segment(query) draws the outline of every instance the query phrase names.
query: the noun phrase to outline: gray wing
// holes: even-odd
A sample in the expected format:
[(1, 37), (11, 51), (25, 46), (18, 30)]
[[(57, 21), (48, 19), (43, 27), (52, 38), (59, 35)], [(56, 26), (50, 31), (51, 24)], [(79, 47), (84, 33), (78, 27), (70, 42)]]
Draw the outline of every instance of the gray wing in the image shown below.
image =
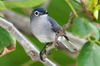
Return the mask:
[(48, 19), (51, 24), (52, 28), (53, 31), (59, 33), (62, 29), (56, 21), (52, 18), (48, 16)]

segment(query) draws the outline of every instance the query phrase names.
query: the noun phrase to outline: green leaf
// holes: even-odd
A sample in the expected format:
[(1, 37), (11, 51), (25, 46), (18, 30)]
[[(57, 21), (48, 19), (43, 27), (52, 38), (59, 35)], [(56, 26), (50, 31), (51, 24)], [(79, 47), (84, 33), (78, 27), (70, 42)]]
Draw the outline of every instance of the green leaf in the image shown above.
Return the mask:
[(78, 57), (78, 61), (77, 62), (78, 66), (100, 66), (100, 46), (93, 42), (87, 42), (83, 47), (80, 52)]
[[(3, 2), (5, 7), (8, 8), (20, 8), (29, 7), (33, 7), (41, 4), (46, 1), (44, 0), (23, 0), (19, 1), (1, 1)], [(4, 10), (5, 9), (1, 9), (4, 7), (0, 8), (0, 10)], [(1, 5), (1, 2), (0, 4)], [(0, 6), (0, 7), (1, 7), (2, 6)]]
[(97, 18), (95, 19), (98, 19), (100, 7), (100, 5), (97, 5), (94, 10), (94, 11), (93, 15)]
[(10, 50), (14, 49), (12, 48), (15, 47), (16, 41), (6, 30), (1, 27), (0, 28), (0, 53), (4, 51), (4, 48), (6, 48)]
[(88, 7), (87, 5), (88, 10), (92, 12), (93, 13), (94, 12), (94, 8), (97, 6), (98, 2), (98, 0), (88, 0), (90, 1)]
[(95, 10), (100, 10), (100, 5), (97, 5), (95, 8)]
[(94, 37), (97, 41), (99, 38), (99, 32), (95, 25), (94, 26), (91, 22), (90, 24), (90, 21), (84, 18), (79, 17), (75, 19), (72, 27), (72, 33), (81, 37), (83, 37), (90, 34), (90, 36), (91, 34), (93, 38)]
[(92, 14), (94, 11), (94, 10), (98, 3), (98, 0), (83, 0), (83, 2), (85, 5), (88, 11), (90, 11)]
[(7, 9), (2, 1), (0, 1), (0, 10), (4, 10)]

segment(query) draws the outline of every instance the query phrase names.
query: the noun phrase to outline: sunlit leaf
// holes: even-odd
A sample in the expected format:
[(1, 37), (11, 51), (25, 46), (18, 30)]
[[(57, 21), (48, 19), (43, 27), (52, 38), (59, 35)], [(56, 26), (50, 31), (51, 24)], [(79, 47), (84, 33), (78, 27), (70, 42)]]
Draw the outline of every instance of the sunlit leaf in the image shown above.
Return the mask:
[(87, 42), (83, 47), (80, 52), (78, 57), (78, 61), (77, 62), (78, 66), (100, 66), (100, 46), (93, 42)]
[(98, 18), (98, 10), (97, 12), (98, 5), (97, 7), (98, 3), (98, 0), (82, 0), (82, 1), (84, 4), (87, 10), (92, 14), (93, 14), (93, 15), (97, 20)]
[(2, 2), (4, 1), (0, 1), (0, 10), (8, 9), (5, 7), (5, 4)]
[(100, 5), (97, 5), (95, 8), (95, 10), (100, 10)]
[(92, 14), (94, 11), (94, 10), (98, 3), (98, 0), (82, 0), (82, 1), (85, 5), (88, 11), (90, 11)]

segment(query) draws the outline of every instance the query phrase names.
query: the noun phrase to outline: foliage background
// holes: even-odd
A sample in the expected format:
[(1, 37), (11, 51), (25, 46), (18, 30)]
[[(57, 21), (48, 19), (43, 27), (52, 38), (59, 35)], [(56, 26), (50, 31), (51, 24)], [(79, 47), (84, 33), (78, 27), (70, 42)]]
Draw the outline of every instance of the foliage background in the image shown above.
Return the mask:
[[(84, 62), (84, 63), (84, 64), (86, 64), (87, 65), (80, 64), (83, 63), (83, 61), (80, 61), (83, 58), (84, 61), (87, 60), (92, 60), (90, 59), (95, 56), (97, 55), (99, 56), (100, 55), (97, 50), (99, 50), (100, 48), (97, 44), (93, 43), (89, 42), (91, 43), (87, 43), (85, 44), (89, 46), (90, 47), (85, 46), (83, 48), (80, 53), (79, 57), (77, 58), (79, 59), (73, 58), (68, 54), (65, 52), (59, 49), (57, 50), (53, 49), (51, 50), (52, 54), (48, 57), (60, 66), (77, 66), (75, 65), (82, 66), (89, 66), (89, 64)], [(41, 62), (37, 61), (32, 61), (28, 55), (27, 56), (24, 50), (17, 41), (16, 46), (16, 50), (5, 55), (1, 57), (0, 58), (0, 66), (34, 66), (32, 65), (37, 66), (44, 66)], [(70, 12), (72, 12), (72, 11), (68, 4), (65, 0), (51, 0), (51, 1), (48, 7), (47, 6), (48, 13), (49, 11), (49, 16), (51, 16), (53, 18), (62, 26), (67, 22), (70, 17), (69, 16)], [(74, 21), (75, 23), (67, 30), (69, 31), (73, 33), (73, 34), (77, 36), (82, 37), (92, 32), (96, 34), (97, 35), (93, 36), (94, 39), (99, 40), (99, 34), (100, 34), (98, 29), (92, 24), (93, 20), (91, 20), (87, 17), (82, 14), (78, 15), (80, 16), (80, 18), (76, 18)], [(27, 7), (25, 6), (21, 6), (22, 7), (24, 8), (21, 8), (20, 9), (20, 5), (19, 4), (19, 8), (18, 8), (14, 8), (10, 6), (6, 8), (10, 8), (10, 10), (12, 10), (18, 13), (27, 17), (31, 16), (25, 12), (24, 9), (22, 9)], [(44, 44), (42, 44), (35, 38), (28, 35), (24, 35), (29, 39), (34, 43), (35, 43), (37, 47), (41, 50), (43, 48)], [(76, 1), (71, 0), (72, 5), (73, 5), (76, 10), (80, 9), (81, 7), (78, 6), (75, 2)], [(85, 55), (87, 56), (84, 56), (85, 52), (89, 53), (92, 47), (95, 47), (93, 48), (98, 49), (94, 51), (88, 54)], [(91, 63), (93, 63), (92, 66), (99, 66), (100, 64), (98, 62), (94, 63), (94, 62)], [(30, 9), (32, 9), (42, 6), (40, 5), (42, 4), (38, 5), (32, 8)], [(93, 54), (95, 55), (93, 55), (88, 59), (87, 59), (90, 55), (92, 53)], [(97, 58), (95, 59), (99, 61), (100, 60), (98, 56)], [(31, 5), (28, 5), (27, 8), (29, 7), (31, 7)], [(90, 49), (90, 50), (88, 50), (87, 47), (88, 48), (91, 47)], [(97, 54), (95, 53), (93, 52), (97, 52)], [(97, 65), (94, 64), (98, 63)], [(84, 48), (85, 48), (87, 48), (85, 50)], [(91, 61), (90, 62), (88, 61), (90, 63), (92, 62)], [(78, 23), (81, 22), (83, 23)], [(18, 0), (20, 1), (22, 0)], [(33, 1), (35, 0), (31, 0)], [(84, 28), (84, 32), (83, 30)], [(83, 55), (83, 57), (81, 56)], [(80, 62), (78, 62), (79, 60)], [(90, 24), (87, 24), (88, 23)]]

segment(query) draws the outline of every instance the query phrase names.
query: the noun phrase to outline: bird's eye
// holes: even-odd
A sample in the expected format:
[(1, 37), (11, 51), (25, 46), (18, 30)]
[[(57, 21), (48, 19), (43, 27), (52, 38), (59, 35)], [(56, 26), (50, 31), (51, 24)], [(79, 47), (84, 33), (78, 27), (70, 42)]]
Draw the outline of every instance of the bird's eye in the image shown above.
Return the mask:
[(38, 13), (40, 12), (36, 11), (33, 13), (37, 16), (40, 14)]

